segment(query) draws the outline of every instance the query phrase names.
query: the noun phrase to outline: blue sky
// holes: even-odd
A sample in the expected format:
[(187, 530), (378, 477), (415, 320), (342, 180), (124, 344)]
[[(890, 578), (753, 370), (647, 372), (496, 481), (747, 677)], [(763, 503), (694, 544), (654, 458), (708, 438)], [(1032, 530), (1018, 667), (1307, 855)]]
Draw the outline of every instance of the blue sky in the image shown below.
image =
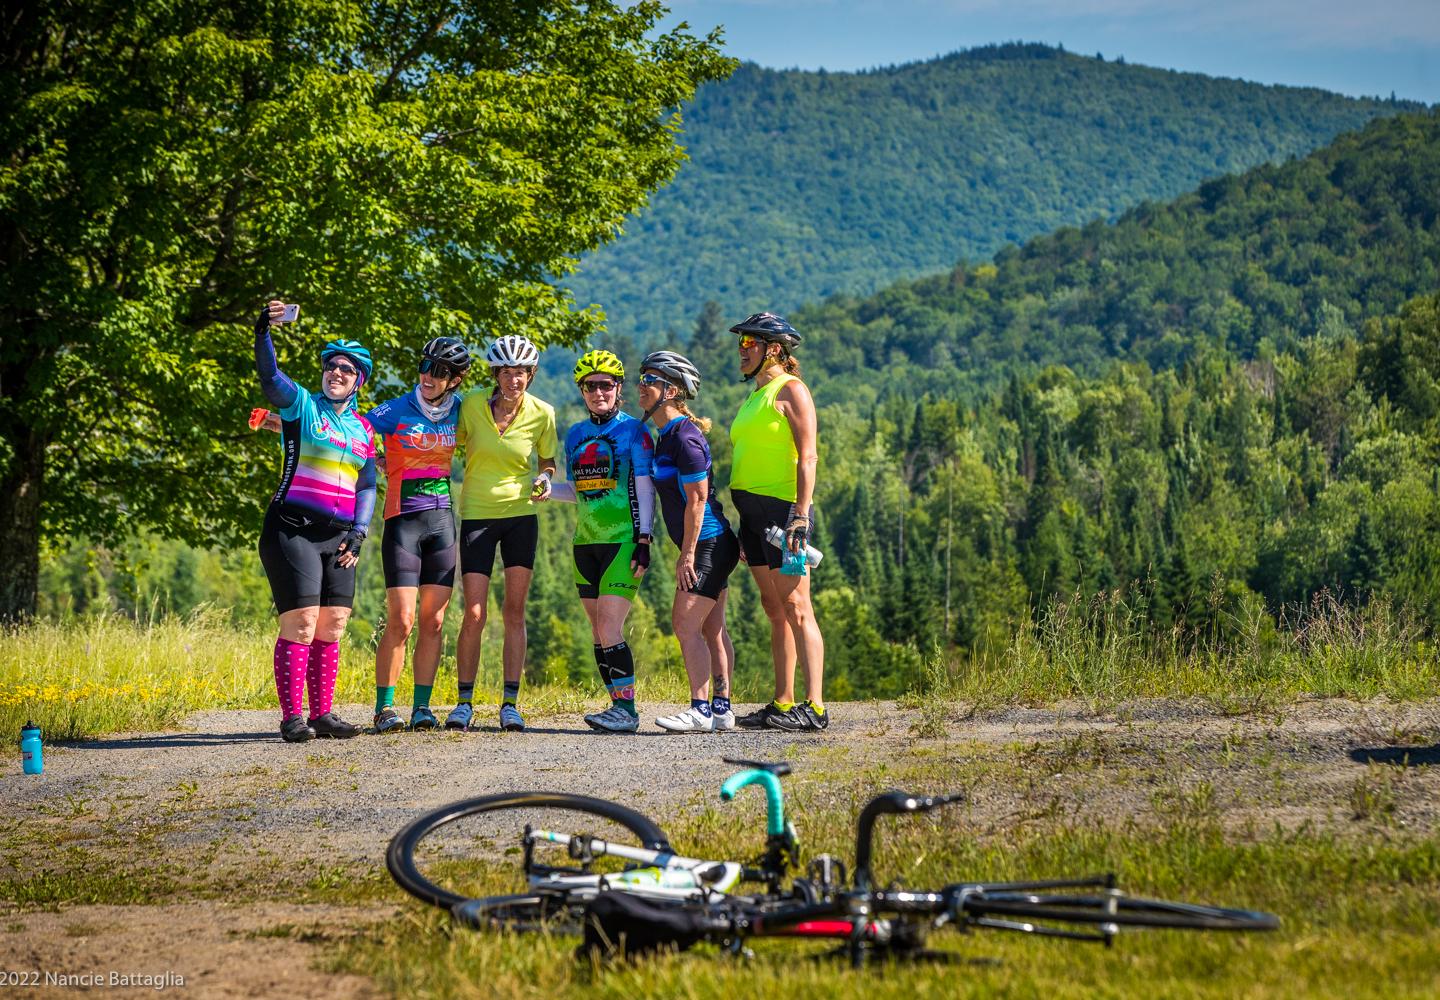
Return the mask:
[(666, 0), (672, 11), (669, 23), (685, 19), (698, 34), (723, 24), (728, 54), (769, 67), (848, 70), (915, 61), (982, 44), (1018, 40), (1062, 44), (1070, 51), (1154, 66), (1268, 83), (1314, 86), (1351, 95), (1395, 96), (1432, 103), (1440, 102), (1440, 0), (1067, 0)]

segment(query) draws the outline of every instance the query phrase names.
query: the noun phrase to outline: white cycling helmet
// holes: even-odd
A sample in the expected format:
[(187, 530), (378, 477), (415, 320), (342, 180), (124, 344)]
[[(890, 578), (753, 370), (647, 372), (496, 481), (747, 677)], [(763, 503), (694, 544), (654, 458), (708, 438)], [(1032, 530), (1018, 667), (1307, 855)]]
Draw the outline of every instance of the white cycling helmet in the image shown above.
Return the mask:
[(486, 361), (491, 368), (508, 367), (537, 367), (539, 360), (539, 351), (533, 343), (525, 337), (517, 335), (507, 335), (499, 338), (491, 344), (486, 353)]

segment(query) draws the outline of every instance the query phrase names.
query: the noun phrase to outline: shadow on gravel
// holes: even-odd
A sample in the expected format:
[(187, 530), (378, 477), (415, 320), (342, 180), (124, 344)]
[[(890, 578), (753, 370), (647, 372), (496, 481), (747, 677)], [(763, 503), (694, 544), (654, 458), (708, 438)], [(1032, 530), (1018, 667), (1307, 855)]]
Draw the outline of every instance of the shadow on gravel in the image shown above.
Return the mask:
[(1360, 748), (1352, 749), (1349, 753), (1350, 758), (1357, 763), (1366, 764), (1372, 763), (1414, 767), (1440, 765), (1440, 744), (1430, 747), (1400, 747)]
[(271, 731), (247, 733), (182, 733), (135, 737), (123, 739), (82, 741), (65, 741), (58, 744), (68, 748), (88, 750), (129, 750), (219, 746), (258, 742), (280, 742), (278, 733)]

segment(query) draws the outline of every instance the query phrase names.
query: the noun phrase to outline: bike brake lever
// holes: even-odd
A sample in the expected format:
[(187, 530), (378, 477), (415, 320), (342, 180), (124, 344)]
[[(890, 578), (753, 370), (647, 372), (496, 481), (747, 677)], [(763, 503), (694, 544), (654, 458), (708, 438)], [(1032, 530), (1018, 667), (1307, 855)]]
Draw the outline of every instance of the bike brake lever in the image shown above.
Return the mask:
[(792, 766), (787, 762), (768, 762), (729, 757), (723, 757), (723, 762), (734, 765), (765, 771), (780, 776), (792, 774)]

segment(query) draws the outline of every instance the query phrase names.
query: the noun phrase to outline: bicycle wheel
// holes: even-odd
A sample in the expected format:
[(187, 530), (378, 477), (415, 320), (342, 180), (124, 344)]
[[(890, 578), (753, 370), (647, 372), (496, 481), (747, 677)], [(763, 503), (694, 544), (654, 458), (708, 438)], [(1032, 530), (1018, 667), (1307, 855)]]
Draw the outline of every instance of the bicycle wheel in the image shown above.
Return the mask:
[[(638, 839), (640, 846), (659, 851), (670, 851), (668, 836), (654, 821), (633, 809), (607, 800), (565, 793), (533, 792), (511, 792), (468, 799), (448, 804), (421, 815), (399, 831), (390, 841), (386, 856), (387, 870), (400, 887), (421, 901), (451, 911), (472, 898), (434, 883), (420, 871), (415, 858), (417, 848), (423, 840), (442, 828), (465, 818), (507, 810), (563, 810), (598, 817), (624, 827)], [(516, 914), (517, 923), (524, 909), (518, 901), (533, 898), (535, 894), (491, 898), (511, 901), (509, 907), (479, 908), (477, 920), (487, 913)]]
[(1021, 920), (1053, 923), (1205, 930), (1246, 931), (1274, 930), (1280, 925), (1277, 917), (1265, 912), (1129, 896), (1116, 889), (1097, 894), (1059, 894), (988, 889), (980, 887), (960, 887), (959, 909), (971, 922), (979, 925), (1046, 933), (1044, 927), (1011, 927), (986, 922), (987, 918), (1002, 918), (1011, 922)]

